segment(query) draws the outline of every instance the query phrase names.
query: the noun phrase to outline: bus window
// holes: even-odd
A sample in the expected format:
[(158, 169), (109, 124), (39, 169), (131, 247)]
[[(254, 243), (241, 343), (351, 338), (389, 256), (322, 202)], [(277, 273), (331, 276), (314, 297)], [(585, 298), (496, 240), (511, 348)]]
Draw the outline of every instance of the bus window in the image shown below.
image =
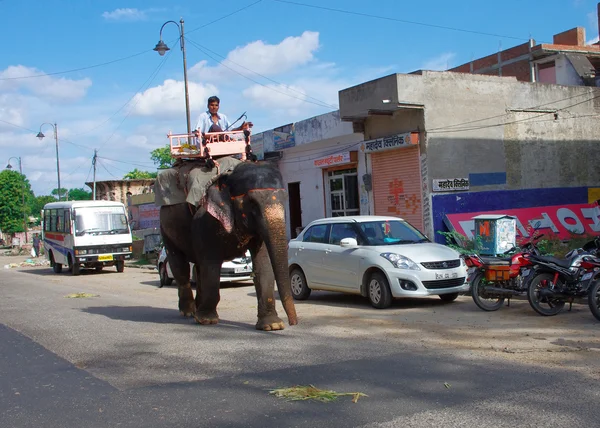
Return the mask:
[(58, 229), (56, 228), (57, 222), (57, 211), (56, 209), (52, 209), (51, 211), (50, 209), (50, 218), (49, 231), (55, 232)]
[(64, 217), (65, 211), (64, 209), (60, 209), (58, 210), (57, 211), (57, 221), (56, 230), (59, 232), (64, 232)]

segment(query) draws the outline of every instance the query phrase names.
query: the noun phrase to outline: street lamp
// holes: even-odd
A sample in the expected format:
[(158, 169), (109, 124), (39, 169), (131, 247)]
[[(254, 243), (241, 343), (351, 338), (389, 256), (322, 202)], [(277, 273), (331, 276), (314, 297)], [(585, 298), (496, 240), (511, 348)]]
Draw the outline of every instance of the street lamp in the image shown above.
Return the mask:
[(185, 91), (186, 114), (187, 122), (188, 144), (191, 144), (191, 130), (190, 115), (189, 102), (188, 81), (187, 76), (186, 53), (184, 39), (184, 20), (180, 19), (180, 24), (172, 20), (164, 23), (161, 27), (159, 37), (160, 39), (153, 50), (157, 51), (160, 56), (164, 56), (166, 52), (171, 49), (162, 41), (162, 32), (165, 26), (169, 23), (175, 24), (179, 30), (179, 35), (180, 47), (183, 54), (184, 87)]
[(17, 159), (19, 163), (19, 171), (22, 176), (22, 197), (23, 217), (23, 222), (25, 237), (25, 244), (28, 240), (27, 235), (27, 219), (25, 201), (25, 178), (22, 171), (22, 164), (21, 157), (12, 157), (8, 159), (6, 169), (13, 169), (10, 163), (11, 159)]
[(57, 169), (58, 187), (57, 192), (58, 190), (58, 199), (60, 202), (61, 198), (61, 192), (60, 177), (59, 160), (58, 141), (57, 126), (55, 122), (55, 124), (49, 123), (42, 123), (44, 124), (40, 125), (40, 130), (36, 137), (41, 141), (45, 136), (42, 132), (42, 127), (45, 125), (49, 125), (53, 127), (56, 146), (56, 155)]

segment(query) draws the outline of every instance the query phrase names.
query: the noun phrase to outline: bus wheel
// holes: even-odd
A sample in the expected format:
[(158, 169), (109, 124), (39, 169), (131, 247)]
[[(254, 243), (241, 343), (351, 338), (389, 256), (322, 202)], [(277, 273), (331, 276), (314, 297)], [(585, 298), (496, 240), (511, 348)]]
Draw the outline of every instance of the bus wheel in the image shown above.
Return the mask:
[(117, 261), (115, 265), (116, 265), (116, 268), (117, 272), (121, 273), (124, 272), (124, 261)]
[(71, 255), (68, 256), (69, 269), (74, 277), (80, 274), (80, 267), (78, 263), (73, 263), (73, 261)]
[(54, 259), (53, 253), (51, 251), (50, 256), (50, 262), (54, 272), (57, 273), (61, 273), (62, 271), (62, 264), (56, 263)]

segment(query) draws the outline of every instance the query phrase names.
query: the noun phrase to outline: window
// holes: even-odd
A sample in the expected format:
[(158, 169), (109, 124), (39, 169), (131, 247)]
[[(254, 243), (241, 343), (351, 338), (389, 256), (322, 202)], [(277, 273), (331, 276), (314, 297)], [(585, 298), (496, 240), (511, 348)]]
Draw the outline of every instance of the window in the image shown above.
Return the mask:
[(334, 217), (354, 215), (360, 214), (358, 184), (357, 169), (354, 168), (340, 170), (328, 171), (329, 197), (328, 215)]
[(50, 216), (49, 229), (47, 230), (54, 232), (58, 229), (56, 229), (57, 219), (57, 211), (56, 209), (52, 209), (51, 211), (50, 209)]
[(335, 245), (339, 245), (342, 239), (347, 238), (352, 238), (357, 239), (357, 234), (354, 228), (353, 224), (347, 223), (340, 223), (338, 224), (332, 224), (331, 231), (330, 239), (330, 243)]
[(365, 236), (367, 241), (367, 245), (385, 245), (404, 244), (429, 241), (423, 234), (407, 222), (403, 221), (389, 220), (385, 221), (377, 221), (360, 223), (359, 227), (361, 231)]
[(56, 231), (60, 232), (64, 232), (64, 214), (65, 210), (64, 209), (60, 209), (58, 210), (57, 211), (56, 230)]
[(303, 242), (307, 242), (326, 243), (328, 242), (327, 235), (328, 237), (328, 225), (322, 224), (313, 226), (304, 234), (303, 238)]

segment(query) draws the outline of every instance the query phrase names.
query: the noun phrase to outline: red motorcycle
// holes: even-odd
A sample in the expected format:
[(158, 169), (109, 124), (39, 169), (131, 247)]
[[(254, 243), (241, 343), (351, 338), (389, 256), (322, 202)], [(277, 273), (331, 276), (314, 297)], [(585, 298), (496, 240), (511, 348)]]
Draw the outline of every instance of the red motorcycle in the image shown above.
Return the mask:
[[(508, 299), (508, 306), (512, 297), (526, 294), (528, 287), (525, 279), (529, 274), (532, 262), (525, 258), (525, 254), (542, 255), (533, 240), (539, 240), (544, 235), (540, 235), (522, 246), (520, 251), (508, 257), (484, 257), (474, 254), (463, 256), (466, 264), (469, 269), (469, 280), (471, 287), (471, 293), (473, 300), (478, 307), (485, 311), (496, 311), (503, 306), (505, 299)], [(513, 248), (506, 253), (516, 250)]]

